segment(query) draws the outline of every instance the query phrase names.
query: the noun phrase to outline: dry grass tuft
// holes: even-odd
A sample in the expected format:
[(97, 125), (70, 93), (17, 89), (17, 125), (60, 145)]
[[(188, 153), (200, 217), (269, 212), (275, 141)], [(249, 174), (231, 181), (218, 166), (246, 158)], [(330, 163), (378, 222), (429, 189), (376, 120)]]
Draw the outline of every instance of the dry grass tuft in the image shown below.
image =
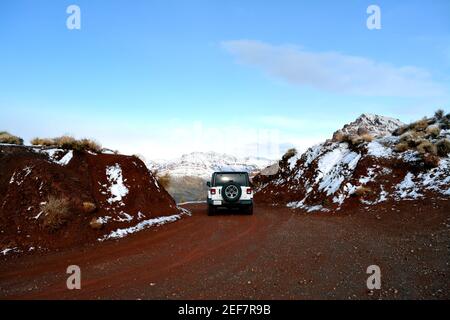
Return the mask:
[(395, 151), (397, 152), (401, 152), (399, 153), (407, 151), (409, 148), (410, 150), (410, 148), (407, 142), (402, 142), (398, 143), (395, 147)]
[(291, 158), (297, 154), (297, 150), (294, 148), (290, 148), (292, 149), (287, 150), (285, 154), (283, 155), (282, 160), (285, 161), (286, 161)]
[(405, 126), (402, 126), (396, 129), (393, 133), (394, 136), (400, 136), (402, 135), (409, 130), (409, 126), (407, 125), (403, 125)]
[(89, 151), (97, 153), (101, 153), (102, 147), (97, 141), (90, 139), (85, 138), (78, 141), (78, 145), (79, 151)]
[(440, 109), (439, 109), (435, 112), (434, 117), (435, 119), (440, 120), (444, 118), (444, 110)]
[(65, 135), (67, 136), (63, 136), (54, 138), (34, 138), (31, 142), (32, 145), (50, 146), (54, 147), (68, 150), (85, 151), (90, 151), (98, 153), (101, 153), (102, 149), (101, 145), (97, 142), (93, 140), (85, 138), (78, 140), (73, 137)]
[(97, 218), (93, 218), (92, 220), (91, 218), (90, 224), (89, 224), (92, 229), (97, 230), (101, 229), (103, 226), (103, 225), (102, 221)]
[(427, 119), (425, 118), (423, 119), (413, 123), (410, 125), (410, 129), (416, 131), (425, 131), (429, 124)]
[(37, 138), (37, 137), (31, 140), (31, 144), (37, 146), (54, 146), (56, 145), (54, 140), (49, 138)]
[(444, 157), (448, 156), (449, 153), (450, 155), (450, 140), (448, 139), (440, 139), (436, 144), (437, 152), (439, 156)]
[(351, 135), (345, 134), (347, 135), (343, 135), (341, 142), (345, 142), (349, 144), (351, 146), (357, 146), (363, 143), (364, 141), (361, 136), (354, 134), (349, 134)]
[(17, 136), (13, 135), (8, 132), (4, 131), (1, 131), (0, 134), (0, 143), (9, 144), (19, 145), (23, 145), (23, 139)]
[(435, 138), (439, 136), (441, 131), (441, 130), (438, 126), (434, 125), (432, 125), (428, 127), (427, 126), (426, 133), (429, 137)]
[(362, 140), (364, 140), (366, 142), (371, 142), (375, 139), (374, 138), (372, 135), (368, 134), (365, 134), (361, 135)]
[(368, 187), (364, 186), (359, 186), (355, 191), (355, 195), (358, 197), (363, 197), (371, 193), (372, 193), (372, 189)]
[(345, 137), (345, 135), (341, 132), (338, 132), (334, 133), (332, 141), (337, 142), (343, 142)]
[(53, 196), (50, 196), (47, 202), (41, 207), (43, 214), (43, 226), (48, 229), (52, 231), (56, 231), (65, 224), (69, 220), (70, 216), (70, 205), (69, 201), (65, 198), (57, 198)]
[(434, 168), (439, 166), (440, 162), (440, 158), (438, 156), (430, 154), (424, 154), (422, 157), (424, 163), (426, 167), (430, 168)]
[(97, 209), (97, 205), (96, 207), (95, 203), (89, 202), (82, 202), (83, 212), (88, 213), (92, 213), (96, 211)]
[(429, 141), (425, 140), (423, 140), (417, 147), (417, 151), (422, 154), (424, 154), (428, 153), (432, 155), (437, 155), (437, 148), (434, 144)]

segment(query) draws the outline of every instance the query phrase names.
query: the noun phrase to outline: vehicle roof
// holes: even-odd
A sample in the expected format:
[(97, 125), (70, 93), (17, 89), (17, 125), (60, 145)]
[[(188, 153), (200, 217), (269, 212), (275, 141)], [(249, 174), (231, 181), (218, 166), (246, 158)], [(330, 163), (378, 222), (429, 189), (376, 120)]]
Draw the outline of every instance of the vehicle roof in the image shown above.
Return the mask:
[(242, 171), (218, 171), (216, 172), (212, 173), (214, 174), (248, 174), (248, 172)]

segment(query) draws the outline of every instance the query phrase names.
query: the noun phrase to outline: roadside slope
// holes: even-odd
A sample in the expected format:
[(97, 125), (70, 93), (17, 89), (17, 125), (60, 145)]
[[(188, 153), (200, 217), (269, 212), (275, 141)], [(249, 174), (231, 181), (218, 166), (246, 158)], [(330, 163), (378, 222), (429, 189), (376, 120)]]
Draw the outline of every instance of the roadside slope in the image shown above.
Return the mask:
[(82, 244), (103, 238), (118, 230), (126, 230), (152, 218), (181, 214), (180, 210), (167, 192), (160, 186), (141, 160), (135, 157), (111, 154), (99, 154), (69, 150), (12, 146), (0, 146), (0, 223), (1, 228), (0, 239), (0, 251), (5, 254), (9, 251), (23, 252), (35, 250), (44, 250)]

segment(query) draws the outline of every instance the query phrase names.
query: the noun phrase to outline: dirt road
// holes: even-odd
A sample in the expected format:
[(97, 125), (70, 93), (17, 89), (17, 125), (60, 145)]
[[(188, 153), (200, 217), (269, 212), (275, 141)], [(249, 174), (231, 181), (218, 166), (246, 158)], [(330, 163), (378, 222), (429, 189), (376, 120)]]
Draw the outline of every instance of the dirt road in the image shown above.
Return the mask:
[[(441, 299), (450, 297), (449, 279), (450, 273), (450, 208), (447, 200), (434, 204), (409, 202), (372, 211), (363, 209), (358, 212), (333, 214), (329, 213), (305, 214), (282, 208), (256, 206), (254, 216), (230, 214), (208, 217), (204, 204), (188, 205), (194, 214), (178, 222), (141, 232), (124, 239), (91, 245), (59, 252), (0, 257), (0, 299), (223, 299), (331, 299), (422, 298)], [(80, 266), (82, 274), (82, 290), (68, 290), (66, 286), (66, 267), (74, 264)], [(381, 268), (382, 289), (371, 292), (366, 288), (367, 266), (376, 264)]]

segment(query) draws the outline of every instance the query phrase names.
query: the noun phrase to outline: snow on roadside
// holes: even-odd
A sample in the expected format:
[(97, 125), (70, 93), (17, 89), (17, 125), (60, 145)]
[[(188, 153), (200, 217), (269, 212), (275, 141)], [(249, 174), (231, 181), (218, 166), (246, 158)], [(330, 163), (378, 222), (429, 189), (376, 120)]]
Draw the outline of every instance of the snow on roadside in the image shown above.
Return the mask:
[(155, 226), (160, 226), (169, 223), (177, 221), (181, 219), (183, 215), (191, 215), (190, 211), (184, 208), (179, 208), (182, 213), (169, 216), (163, 216), (146, 220), (140, 222), (136, 225), (131, 227), (119, 229), (115, 230), (101, 238), (98, 239), (98, 241), (103, 241), (113, 239), (119, 239), (131, 234), (141, 231), (147, 228)]
[(107, 179), (110, 184), (108, 190), (111, 195), (106, 201), (110, 204), (117, 202), (122, 205), (122, 200), (128, 193), (128, 188), (124, 185), (124, 181), (122, 171), (120, 165), (116, 163), (114, 166), (108, 166), (106, 169), (106, 173)]
[(297, 201), (291, 202), (286, 205), (288, 208), (297, 209), (303, 209), (307, 211), (308, 213), (318, 211), (327, 212), (330, 210), (325, 208), (321, 205), (319, 205), (309, 206), (304, 204), (304, 200), (301, 201)]
[(198, 201), (192, 201), (177, 203), (178, 206), (182, 205), (193, 204), (202, 204), (208, 202), (205, 200), (200, 200)]
[(12, 247), (14, 248), (10, 248), (2, 249), (4, 250), (0, 251), (0, 254), (4, 255), (4, 256), (10, 253), (17, 253), (22, 252), (16, 247)]

